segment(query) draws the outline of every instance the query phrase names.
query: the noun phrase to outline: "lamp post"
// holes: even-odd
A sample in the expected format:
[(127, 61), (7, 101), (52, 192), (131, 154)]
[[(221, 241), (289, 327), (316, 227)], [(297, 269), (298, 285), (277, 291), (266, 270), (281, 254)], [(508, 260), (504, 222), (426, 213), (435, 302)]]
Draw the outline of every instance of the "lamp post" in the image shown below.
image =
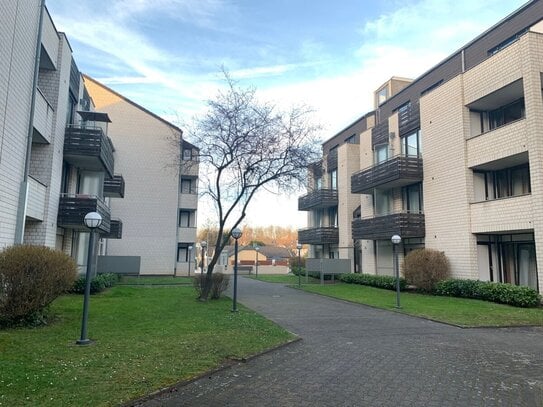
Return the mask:
[(189, 246), (188, 247), (188, 259), (189, 263), (188, 268), (188, 277), (190, 277), (191, 265), (192, 256), (192, 252), (193, 246), (191, 245)]
[(233, 303), (232, 312), (237, 312), (237, 282), (238, 260), (238, 239), (242, 236), (242, 232), (239, 228), (235, 228), (231, 231), (231, 235), (235, 240), (234, 273), (233, 299)]
[(401, 308), (400, 303), (400, 278), (399, 274), (398, 251), (398, 246), (401, 242), (401, 236), (396, 234), (391, 237), (391, 241), (393, 245), (393, 256), (396, 281), (396, 308)]
[(99, 227), (102, 223), (102, 216), (96, 212), (88, 212), (84, 218), (84, 222), (90, 232), (87, 261), (86, 278), (86, 282), (84, 294), (83, 312), (81, 334), (80, 339), (76, 341), (76, 344), (81, 345), (86, 345), (91, 342), (87, 335), (87, 330), (88, 314), (90, 291), (91, 281), (92, 261), (94, 257), (93, 248), (94, 250), (94, 235), (95, 229)]
[(256, 267), (256, 279), (258, 279), (258, 272), (259, 260), (258, 256), (260, 248), (257, 244), (255, 247), (256, 255), (256, 263), (255, 261)]
[(207, 246), (207, 242), (206, 241), (202, 241), (200, 244), (201, 248), (201, 273), (203, 276), (204, 272), (205, 256), (205, 250)]
[[(301, 254), (302, 244), (298, 242), (296, 247), (298, 251), (298, 286), (300, 289), (301, 285)], [(306, 275), (306, 285), (307, 283), (307, 273)]]

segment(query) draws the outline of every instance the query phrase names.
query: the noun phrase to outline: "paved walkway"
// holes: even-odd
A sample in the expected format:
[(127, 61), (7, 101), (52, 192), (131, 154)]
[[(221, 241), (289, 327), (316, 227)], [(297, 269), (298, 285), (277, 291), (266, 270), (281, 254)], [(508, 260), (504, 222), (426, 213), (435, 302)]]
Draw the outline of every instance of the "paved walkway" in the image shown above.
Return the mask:
[(543, 407), (543, 328), (464, 329), (310, 294), (279, 285), (240, 278), (238, 294), (239, 301), (300, 336), (303, 340), (198, 380), (147, 402), (145, 406), (417, 406), (515, 406)]

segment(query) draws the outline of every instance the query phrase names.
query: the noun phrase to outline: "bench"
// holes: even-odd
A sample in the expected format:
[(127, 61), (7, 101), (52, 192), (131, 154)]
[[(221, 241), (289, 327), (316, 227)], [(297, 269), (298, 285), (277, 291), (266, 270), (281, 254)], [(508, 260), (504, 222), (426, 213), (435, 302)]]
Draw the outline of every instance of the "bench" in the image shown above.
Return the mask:
[(237, 268), (238, 274), (249, 274), (249, 276), (252, 272), (253, 266), (251, 265), (238, 265)]

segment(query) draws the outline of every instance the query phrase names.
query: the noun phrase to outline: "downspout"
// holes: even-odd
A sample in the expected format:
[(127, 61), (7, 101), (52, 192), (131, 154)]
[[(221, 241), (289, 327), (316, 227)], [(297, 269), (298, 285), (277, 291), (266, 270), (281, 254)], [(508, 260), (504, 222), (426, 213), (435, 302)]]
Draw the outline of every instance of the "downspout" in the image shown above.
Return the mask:
[(29, 190), (28, 178), (30, 170), (30, 163), (32, 148), (32, 143), (34, 122), (35, 102), (37, 89), (40, 61), (43, 22), (43, 18), (45, 7), (45, 0), (41, 0), (40, 7), (39, 21), (36, 45), (35, 56), (34, 74), (32, 86), (32, 95), (28, 125), (27, 142), (23, 180), (20, 187), (19, 200), (17, 212), (16, 226), (14, 244), (23, 244), (28, 196), (28, 188)]

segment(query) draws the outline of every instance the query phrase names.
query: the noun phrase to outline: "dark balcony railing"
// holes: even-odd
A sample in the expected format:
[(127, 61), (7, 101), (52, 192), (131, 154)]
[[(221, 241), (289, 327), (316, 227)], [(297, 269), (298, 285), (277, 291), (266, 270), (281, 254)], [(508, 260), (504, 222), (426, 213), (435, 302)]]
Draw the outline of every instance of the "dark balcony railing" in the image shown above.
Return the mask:
[(420, 238), (425, 236), (425, 218), (423, 213), (397, 213), (388, 215), (369, 218), (356, 219), (352, 221), (352, 233), (353, 239), (376, 240), (389, 240), (393, 234), (398, 234), (403, 238)]
[(112, 239), (122, 239), (122, 229), (123, 225), (121, 220), (119, 219), (111, 219), (110, 222), (110, 232), (101, 234), (102, 239), (103, 238)]
[(399, 187), (423, 181), (423, 165), (422, 158), (413, 156), (396, 156), (383, 162), (355, 173), (351, 177), (351, 193), (371, 194), (374, 187), (387, 188)]
[(311, 244), (315, 245), (320, 244), (339, 244), (339, 235), (337, 227), (330, 226), (328, 227), (314, 227), (302, 229), (298, 230), (298, 242), (302, 244)]
[(333, 170), (338, 168), (338, 153), (337, 148), (334, 148), (329, 151), (327, 155), (327, 169), (329, 173)]
[(314, 209), (332, 207), (338, 205), (338, 191), (331, 189), (319, 189), (310, 192), (303, 196), (298, 198), (298, 211), (306, 211)]
[(113, 151), (113, 147), (111, 141), (99, 127), (88, 127), (72, 125), (66, 128), (64, 146), (64, 159), (71, 164), (79, 168), (97, 171), (106, 171), (108, 179), (113, 177), (114, 164)]
[(84, 218), (87, 213), (92, 212), (98, 212), (102, 217), (102, 223), (98, 230), (100, 232), (109, 233), (110, 229), (110, 210), (102, 199), (96, 196), (91, 195), (73, 194), (62, 194), (60, 200), (57, 222), (58, 226), (83, 231), (89, 231), (84, 223)]
[(114, 175), (113, 178), (104, 180), (104, 196), (107, 197), (120, 198), (124, 198), (125, 187), (125, 183), (124, 179), (122, 175)]

